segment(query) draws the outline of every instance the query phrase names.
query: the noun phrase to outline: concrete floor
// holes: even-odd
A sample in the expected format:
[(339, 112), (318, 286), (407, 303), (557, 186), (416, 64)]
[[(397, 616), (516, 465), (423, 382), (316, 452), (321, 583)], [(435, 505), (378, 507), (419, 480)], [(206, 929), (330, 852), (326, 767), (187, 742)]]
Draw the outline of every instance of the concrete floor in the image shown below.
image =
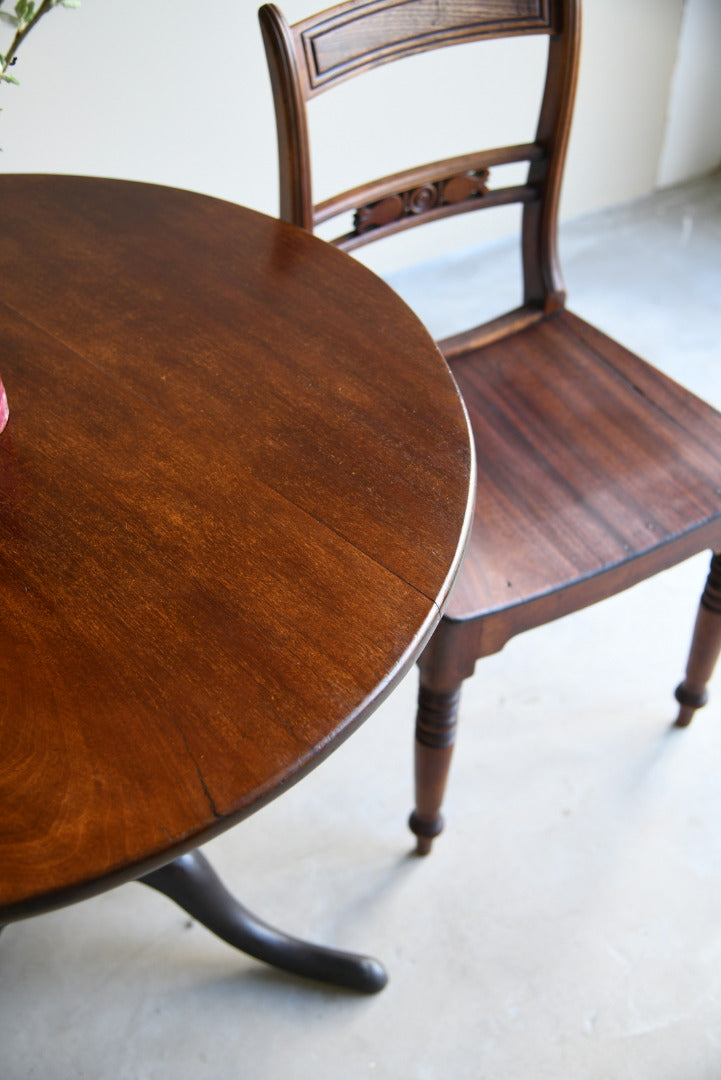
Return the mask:
[[(246, 904), (291, 932), (380, 956), (390, 968), (391, 984), (376, 998), (357, 997), (278, 974), (222, 945), (161, 895), (132, 884), (84, 904), (7, 928), (0, 940), (0, 1079), (93, 1080), (324, 1078), (395, 1080), (712, 1080), (721, 1074), (721, 677), (709, 705), (687, 732), (672, 730), (673, 688), (681, 676), (695, 610), (708, 563), (704, 555), (614, 600), (517, 639), (481, 665), (465, 690), (458, 750), (447, 803), (448, 830), (429, 859), (409, 858), (410, 758), (416, 674), (411, 674), (357, 735), (288, 795), (205, 849)], [(572, 307), (721, 407), (721, 174), (629, 206), (573, 223), (564, 229), (562, 250)], [(448, 266), (441, 304), (450, 323), (464, 314), (455, 304), (474, 268), (461, 256)], [(397, 286), (422, 309), (429, 278), (422, 272), (399, 277)]]

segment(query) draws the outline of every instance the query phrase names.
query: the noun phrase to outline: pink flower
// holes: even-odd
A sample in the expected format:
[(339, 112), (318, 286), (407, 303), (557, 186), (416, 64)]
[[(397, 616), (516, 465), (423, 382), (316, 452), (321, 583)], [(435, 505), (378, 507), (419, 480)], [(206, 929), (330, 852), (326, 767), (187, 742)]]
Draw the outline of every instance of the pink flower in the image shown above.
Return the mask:
[(6, 426), (9, 416), (9, 412), (7, 398), (3, 384), (0, 378), (0, 434)]

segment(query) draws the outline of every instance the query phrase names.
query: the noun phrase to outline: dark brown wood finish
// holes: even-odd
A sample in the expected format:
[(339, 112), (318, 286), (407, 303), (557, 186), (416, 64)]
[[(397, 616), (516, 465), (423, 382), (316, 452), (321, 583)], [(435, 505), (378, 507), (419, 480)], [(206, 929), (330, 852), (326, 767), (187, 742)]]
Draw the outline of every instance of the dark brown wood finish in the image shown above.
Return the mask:
[(12, 408), (0, 452), (0, 923), (49, 909), (151, 872), (262, 806), (313, 767), (366, 717), (418, 655), (454, 579), (470, 517), (471, 447), (464, 410), (447, 366), (418, 320), (387, 287), (355, 262), (298, 229), (227, 203), (172, 189), (97, 179), (7, 175), (0, 178), (0, 325), (3, 377)]
[[(416, 808), (410, 821), (422, 854), (442, 828), (441, 805), (454, 742), (461, 683), (473, 673), (477, 659), (497, 651), (515, 634), (603, 599), (706, 548), (721, 550), (721, 416), (612, 340), (564, 309), (565, 293), (556, 250), (557, 208), (577, 77), (581, 7), (577, 0), (433, 0), (358, 0), (323, 11), (291, 27), (273, 4), (260, 9), (278, 125), (282, 217), (307, 229), (356, 207), (355, 229), (333, 242), (347, 249), (449, 214), (484, 209), (506, 202), (522, 203), (523, 297), (519, 308), (441, 342), (469, 411), (479, 461), (475, 523), (467, 555), (442, 620), (421, 657), (416, 742)], [(342, 79), (413, 52), (491, 37), (530, 33), (548, 35), (548, 67), (535, 138), (532, 144), (484, 150), (410, 169), (313, 204), (306, 101)], [(697, 621), (686, 677), (677, 691), (682, 726), (705, 701), (705, 688), (721, 648), (718, 555), (714, 560)], [(496, 190), (493, 166), (511, 161), (529, 162), (525, 184)]]

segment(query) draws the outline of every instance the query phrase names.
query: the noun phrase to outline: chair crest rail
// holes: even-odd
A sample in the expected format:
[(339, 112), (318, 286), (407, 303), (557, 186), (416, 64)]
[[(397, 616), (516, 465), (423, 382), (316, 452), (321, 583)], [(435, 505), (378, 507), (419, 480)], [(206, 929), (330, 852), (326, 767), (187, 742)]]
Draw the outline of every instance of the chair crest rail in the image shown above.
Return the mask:
[(440, 9), (437, 0), (368, 0), (368, 3), (350, 3), (322, 18), (314, 16), (297, 24), (294, 29), (302, 46), (307, 72), (309, 95), (322, 92), (329, 84), (353, 76), (366, 69), (421, 51), (489, 37), (533, 33), (551, 33), (555, 30), (550, 0), (485, 0), (480, 4), (475, 0), (450, 0)]

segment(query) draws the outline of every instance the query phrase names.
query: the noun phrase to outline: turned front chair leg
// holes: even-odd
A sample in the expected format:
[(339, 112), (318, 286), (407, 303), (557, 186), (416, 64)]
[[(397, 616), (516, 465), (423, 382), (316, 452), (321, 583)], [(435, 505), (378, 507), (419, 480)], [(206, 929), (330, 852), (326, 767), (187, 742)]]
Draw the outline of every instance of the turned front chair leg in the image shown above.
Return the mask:
[(419, 690), (415, 742), (415, 764), (416, 808), (410, 816), (409, 825), (417, 840), (416, 852), (420, 855), (427, 855), (431, 850), (433, 839), (441, 833), (444, 823), (441, 810), (455, 739), (460, 691), (460, 686), (450, 691), (433, 691), (421, 683)]
[(675, 695), (680, 707), (675, 726), (686, 727), (690, 723), (696, 710), (707, 703), (707, 684), (710, 679), (721, 651), (721, 552), (712, 556), (709, 573), (698, 611), (684, 681), (676, 688)]

